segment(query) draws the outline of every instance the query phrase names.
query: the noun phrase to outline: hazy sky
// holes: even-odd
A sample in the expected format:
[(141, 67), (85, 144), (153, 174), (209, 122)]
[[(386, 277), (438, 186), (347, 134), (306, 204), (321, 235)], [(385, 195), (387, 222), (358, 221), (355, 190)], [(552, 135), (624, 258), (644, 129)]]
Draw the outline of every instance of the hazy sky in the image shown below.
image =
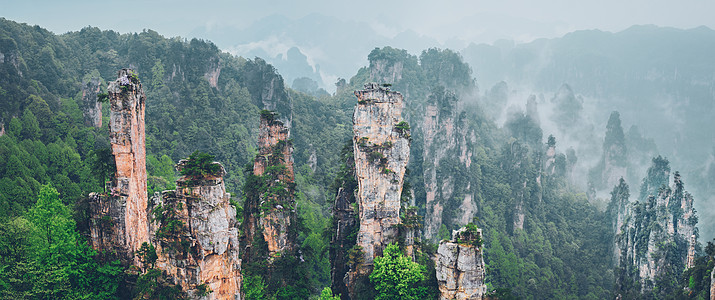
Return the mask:
[[(502, 23), (513, 27), (508, 34), (519, 40), (526, 40), (543, 35), (558, 35), (577, 29), (599, 29), (617, 32), (635, 24), (651, 24), (684, 28), (690, 28), (702, 25), (715, 29), (715, 0), (610, 0), (588, 1), (571, 0), (529, 1), (525, 0), (485, 1), (479, 0), (413, 1), (386, 1), (382, 0), (350, 1), (293, 0), (237, 1), (222, 0), (214, 1), (125, 0), (121, 1), (47, 0), (0, 0), (1, 16), (14, 21), (38, 25), (57, 33), (77, 30), (89, 25), (121, 32), (133, 32), (148, 28), (153, 29), (166, 36), (193, 37), (189, 34), (198, 27), (230, 27), (243, 28), (260, 18), (274, 14), (282, 14), (296, 19), (312, 13), (318, 13), (346, 20), (364, 21), (371, 24), (374, 29), (388, 36), (410, 29), (420, 34), (431, 36), (443, 41), (455, 36), (467, 40), (481, 31), (490, 30), (489, 24)], [(541, 25), (541, 30), (534, 30)]]

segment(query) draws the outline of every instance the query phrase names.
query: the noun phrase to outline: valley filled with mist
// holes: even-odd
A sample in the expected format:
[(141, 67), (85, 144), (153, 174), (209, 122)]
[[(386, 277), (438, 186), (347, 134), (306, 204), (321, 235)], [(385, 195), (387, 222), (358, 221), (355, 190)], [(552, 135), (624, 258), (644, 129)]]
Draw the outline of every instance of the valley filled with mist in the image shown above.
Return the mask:
[[(385, 18), (370, 22), (312, 13), (296, 18), (274, 13), (242, 26), (208, 24), (187, 29), (189, 37), (172, 37), (151, 28), (123, 33), (91, 24), (62, 33), (7, 18), (0, 18), (0, 299), (692, 299), (713, 299), (715, 291), (715, 30), (702, 26), (685, 29), (652, 25), (629, 26), (621, 30), (573, 29), (565, 24), (481, 14), (464, 16), (430, 32), (444, 31), (453, 35), (437, 36), (402, 28)], [(465, 30), (476, 15), (495, 24), (480, 31)]]

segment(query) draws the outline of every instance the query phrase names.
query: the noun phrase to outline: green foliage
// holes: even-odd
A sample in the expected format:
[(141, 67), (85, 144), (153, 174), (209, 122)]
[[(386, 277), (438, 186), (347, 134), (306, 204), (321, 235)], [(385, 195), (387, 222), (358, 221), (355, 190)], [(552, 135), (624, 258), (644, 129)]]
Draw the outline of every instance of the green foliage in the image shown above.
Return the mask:
[(109, 101), (109, 97), (108, 93), (101, 93), (97, 94), (97, 101), (103, 103), (107, 103)]
[(245, 300), (260, 300), (265, 299), (265, 293), (266, 285), (261, 276), (256, 275), (254, 276), (247, 276), (243, 278), (242, 292), (245, 296)]
[(95, 259), (96, 252), (92, 250), (75, 229), (75, 224), (71, 217), (70, 210), (61, 202), (58, 191), (46, 185), (41, 188), (36, 204), (27, 212), (27, 219), (20, 217), (2, 225), (0, 231), (0, 287), (0, 297), (11, 299), (29, 298), (46, 299), (116, 299), (123, 269), (117, 260), (99, 264)]
[(379, 300), (388, 299), (425, 299), (427, 292), (427, 288), (418, 284), (425, 278), (425, 267), (411, 261), (411, 259), (403, 255), (397, 244), (390, 244), (384, 249), (383, 256), (375, 258), (374, 263), (374, 271), (369, 275), (370, 280), (374, 285), (377, 292), (375, 299)]
[(474, 246), (481, 249), (482, 243), (482, 238), (478, 228), (476, 225), (470, 222), (465, 226), (465, 230), (460, 232), (456, 238), (456, 242), (460, 244), (466, 244)]
[(321, 292), (319, 299), (320, 300), (340, 300), (340, 295), (336, 295), (334, 296), (331, 289), (327, 287), (325, 287)]
[(186, 299), (186, 295), (182, 292), (181, 288), (168, 282), (161, 270), (157, 269), (149, 269), (147, 272), (139, 276), (136, 283), (136, 294), (134, 298), (136, 300), (140, 300), (159, 299), (163, 300), (178, 299)]
[(136, 256), (139, 257), (142, 264), (145, 269), (153, 269), (158, 258), (155, 248), (151, 243), (143, 242), (139, 250), (137, 250)]
[(356, 268), (361, 264), (364, 262), (364, 253), (361, 245), (354, 245), (351, 249), (347, 251), (347, 264), (352, 268)]
[(213, 292), (204, 282), (196, 287), (197, 293), (196, 291), (196, 296), (200, 297), (204, 297), (208, 295)]
[(197, 150), (189, 156), (180, 172), (182, 176), (193, 177), (197, 177), (216, 176), (220, 171), (220, 166), (213, 163), (215, 156)]

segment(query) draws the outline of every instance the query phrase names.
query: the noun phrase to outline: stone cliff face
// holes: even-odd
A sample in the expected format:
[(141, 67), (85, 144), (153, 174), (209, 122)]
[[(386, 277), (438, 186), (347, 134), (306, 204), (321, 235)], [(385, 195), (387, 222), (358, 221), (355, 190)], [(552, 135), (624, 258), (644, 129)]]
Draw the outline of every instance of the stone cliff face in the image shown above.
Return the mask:
[(97, 100), (97, 96), (100, 91), (101, 80), (99, 78), (93, 77), (82, 86), (82, 99), (81, 103), (85, 122), (85, 125), (100, 128), (102, 127), (102, 103)]
[(477, 229), (475, 234), (470, 235), (467, 228), (462, 228), (454, 233), (451, 241), (442, 240), (439, 245), (435, 259), (436, 276), (440, 293), (440, 300), (454, 299), (465, 300), (481, 299), (486, 295), (485, 274), (485, 266), (482, 254), (481, 243), (481, 230)]
[[(191, 176), (184, 176), (177, 181), (177, 189), (155, 194), (151, 199), (151, 207), (152, 221), (150, 225), (150, 235), (152, 244), (156, 245), (158, 257), (156, 267), (164, 272), (192, 298), (210, 299), (234, 299), (239, 296), (241, 281), (241, 263), (239, 253), (239, 243), (235, 209), (230, 203), (230, 195), (225, 190), (223, 178), (225, 171), (219, 163), (213, 162), (220, 167), (218, 173), (201, 177)], [(201, 290), (211, 290), (208, 295), (201, 298)], [(186, 161), (182, 159), (177, 166), (180, 171), (183, 167)]]
[(260, 231), (268, 246), (269, 256), (279, 255), (284, 252), (289, 252), (295, 249), (295, 236), (290, 233), (289, 227), (296, 225), (296, 217), (294, 193), (295, 184), (292, 154), (293, 150), (290, 139), (290, 132), (278, 118), (277, 114), (269, 111), (262, 111), (259, 129), (259, 138), (258, 143), (259, 153), (254, 160), (253, 175), (263, 179), (265, 192), (252, 198), (246, 206), (250, 207), (245, 219), (251, 229), (247, 230), (248, 243), (252, 243), (254, 234)]
[(341, 170), (341, 175), (344, 177), (338, 189), (333, 207), (333, 219), (335, 231), (332, 236), (329, 257), (331, 264), (331, 289), (333, 293), (342, 295), (345, 300), (349, 294), (349, 291), (345, 281), (345, 276), (350, 269), (348, 257), (348, 251), (355, 245), (356, 241), (355, 235), (359, 227), (357, 218), (358, 212), (355, 205), (356, 201), (355, 194), (357, 187), (357, 183), (355, 177), (355, 164), (351, 147), (344, 156), (345, 169)]
[(363, 261), (349, 271), (346, 281), (347, 285), (351, 289), (358, 276), (365, 276), (371, 272), (374, 258), (381, 255), (385, 246), (397, 239), (398, 230), (395, 225), (400, 224), (401, 193), (410, 152), (409, 125), (402, 120), (403, 99), (401, 93), (390, 91), (373, 83), (368, 83), (363, 90), (355, 91), (358, 101), (353, 117), (353, 147), (358, 188), (356, 197), (359, 208), (359, 231), (357, 235), (357, 246), (361, 247)]
[[(611, 220), (612, 229), (614, 233), (619, 233), (629, 212), (630, 204), (629, 199), (630, 195), (628, 186), (623, 178), (621, 178), (618, 185), (614, 187), (613, 191), (611, 193), (611, 200), (608, 206), (607, 211), (608, 215)], [(621, 249), (614, 245), (613, 250), (613, 261), (614, 265), (618, 265), (621, 255)], [(615, 234), (613, 243), (616, 246)]]
[(127, 262), (133, 261), (138, 262), (132, 253), (140, 248), (141, 244), (148, 241), (147, 222), (147, 193), (145, 157), (145, 128), (144, 117), (146, 97), (141, 84), (132, 69), (123, 69), (119, 71), (117, 80), (109, 84), (108, 91), (111, 108), (110, 115), (109, 134), (112, 152), (116, 165), (116, 171), (109, 185), (109, 195), (103, 196), (95, 195), (91, 196), (90, 207), (92, 214), (91, 238), (94, 249), (115, 251)]
[(711, 300), (715, 300), (715, 268), (713, 268), (713, 270), (711, 272), (711, 281), (710, 294), (710, 298)]
[(220, 58), (218, 57), (213, 57), (209, 59), (209, 61), (206, 72), (203, 77), (208, 81), (210, 86), (216, 88), (218, 87), (218, 79), (221, 71)]
[[(476, 135), (473, 129), (468, 127), (459, 108), (459, 98), (452, 92), (439, 88), (434, 90), (427, 103), (422, 128), (424, 145), (423, 152), (423, 163), (427, 210), (425, 220), (424, 235), (427, 239), (436, 240), (440, 225), (447, 224), (452, 228), (467, 224), (476, 213), (475, 194), (472, 190), (471, 170), (472, 164), (472, 151), (476, 142)], [(455, 174), (441, 170), (449, 168), (457, 168), (461, 171)], [(457, 208), (462, 211), (458, 214), (451, 213)], [(438, 173), (451, 175), (438, 178)]]
[[(647, 196), (641, 201), (637, 201), (631, 204), (626, 211), (626, 215), (622, 217), (623, 223), (616, 237), (617, 247), (620, 252), (619, 265), (625, 273), (617, 275), (617, 283), (622, 284), (625, 280), (629, 280), (629, 272), (634, 273), (641, 284), (641, 291), (653, 289), (653, 280), (659, 275), (674, 273), (678, 277), (688, 264), (688, 251), (694, 246), (692, 236), (696, 234), (695, 225), (697, 224), (692, 195), (684, 190), (684, 185), (678, 172), (674, 176), (674, 182), (672, 186), (659, 189), (657, 194), (651, 194), (649, 186), (658, 181), (663, 181), (663, 174), (667, 183), (669, 178), (667, 160), (654, 159), (654, 165), (648, 170), (649, 176), (644, 181), (643, 190)], [(661, 245), (671, 245), (666, 248)]]
[(628, 169), (628, 149), (626, 143), (625, 136), (621, 125), (620, 114), (616, 111), (611, 113), (608, 121), (603, 146), (603, 153), (599, 164), (590, 170), (589, 179), (589, 186), (596, 191), (600, 191), (607, 190), (614, 186), (618, 185), (620, 178), (626, 178)]

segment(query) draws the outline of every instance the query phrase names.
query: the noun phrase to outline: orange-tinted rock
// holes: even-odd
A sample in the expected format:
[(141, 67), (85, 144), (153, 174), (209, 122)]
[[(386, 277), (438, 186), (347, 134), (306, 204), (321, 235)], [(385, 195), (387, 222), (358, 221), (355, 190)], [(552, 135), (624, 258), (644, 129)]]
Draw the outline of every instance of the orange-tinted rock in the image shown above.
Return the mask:
[(94, 195), (90, 202), (93, 220), (91, 226), (92, 243), (95, 249), (115, 251), (127, 262), (139, 263), (133, 252), (140, 248), (141, 244), (148, 241), (147, 222), (147, 193), (145, 157), (145, 104), (146, 98), (141, 84), (133, 71), (129, 69), (123, 69), (119, 71), (117, 80), (109, 84), (108, 91), (111, 108), (110, 115), (109, 134), (112, 152), (116, 165), (116, 171), (109, 185), (108, 195), (104, 196)]
[[(278, 114), (265, 110), (261, 113), (258, 142), (259, 152), (254, 161), (253, 174), (261, 178), (261, 184), (265, 185), (266, 192), (258, 195), (248, 196), (244, 208), (244, 229), (246, 246), (251, 247), (256, 233), (261, 231), (268, 248), (269, 257), (275, 257), (291, 252), (295, 249), (295, 236), (289, 231), (289, 227), (296, 225), (296, 217), (294, 193), (295, 180), (292, 154), (293, 150), (290, 139), (290, 131), (278, 118)], [(244, 254), (244, 259), (250, 261), (248, 250)]]

